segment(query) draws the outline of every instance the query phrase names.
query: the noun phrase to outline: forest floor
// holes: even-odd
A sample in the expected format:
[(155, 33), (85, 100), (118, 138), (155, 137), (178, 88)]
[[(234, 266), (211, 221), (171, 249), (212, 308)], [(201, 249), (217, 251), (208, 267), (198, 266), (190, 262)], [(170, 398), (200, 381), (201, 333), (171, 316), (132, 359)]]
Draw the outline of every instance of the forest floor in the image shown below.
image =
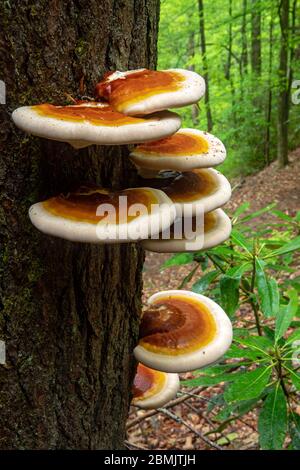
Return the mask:
[[(239, 419), (229, 423), (223, 431), (217, 433), (211, 431), (217, 429), (219, 425), (214, 419), (214, 411), (209, 412), (206, 407), (212, 400), (214, 396), (222, 391), (222, 386), (218, 386), (194, 390), (190, 388), (180, 390), (196, 393), (197, 397), (181, 396), (176, 400), (184, 400), (169, 409), (172, 415), (161, 412), (149, 412), (132, 408), (128, 423), (128, 436), (127, 447), (134, 449), (180, 449), (184, 450), (203, 449), (214, 449), (215, 443), (225, 449), (256, 449), (258, 440), (257, 427), (257, 416), (255, 412), (251, 412)], [(231, 181), (233, 192), (231, 200), (226, 206), (226, 210), (230, 214), (242, 203), (246, 201), (251, 203), (251, 211), (257, 210), (276, 201), (278, 209), (292, 215), (300, 208), (300, 147), (289, 155), (290, 163), (285, 169), (278, 169), (276, 162), (259, 173)], [(191, 265), (176, 266), (162, 270), (161, 266), (171, 255), (147, 252), (144, 268), (144, 301), (157, 291), (178, 288), (181, 281), (191, 270)], [(181, 378), (190, 378), (193, 374), (183, 374)], [(264, 214), (259, 220), (268, 219), (268, 214)]]

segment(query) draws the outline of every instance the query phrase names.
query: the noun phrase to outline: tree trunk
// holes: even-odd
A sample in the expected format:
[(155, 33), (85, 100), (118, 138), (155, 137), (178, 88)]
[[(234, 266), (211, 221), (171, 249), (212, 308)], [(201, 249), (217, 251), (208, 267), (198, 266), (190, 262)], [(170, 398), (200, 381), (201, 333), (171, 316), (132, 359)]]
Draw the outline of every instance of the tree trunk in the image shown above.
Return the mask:
[(265, 161), (266, 165), (270, 165), (270, 145), (271, 125), (272, 107), (273, 89), (272, 91), (273, 83), (273, 41), (274, 19), (274, 8), (272, 4), (271, 9), (271, 14), (269, 26), (269, 53), (268, 76), (268, 90), (266, 110), (266, 127), (265, 144), (265, 148), (264, 152), (265, 156)]
[(206, 84), (205, 99), (206, 112), (207, 122), (207, 129), (210, 133), (213, 127), (212, 115), (211, 112), (209, 94), (209, 79), (208, 66), (206, 52), (206, 45), (205, 28), (204, 13), (204, 9), (203, 0), (198, 0), (199, 17), (200, 27), (200, 44), (202, 60), (203, 68), (203, 76), (205, 80)]
[[(231, 98), (232, 117), (233, 121), (233, 125), (235, 126), (237, 120), (236, 117), (236, 103), (235, 90), (234, 81), (231, 72), (232, 61), (233, 55), (232, 48), (233, 44), (232, 23), (232, 0), (228, 0), (228, 12), (229, 16), (228, 33), (228, 44), (227, 49), (228, 53), (227, 58), (227, 63), (225, 69), (225, 78), (230, 82)], [(240, 72), (241, 70), (241, 63), (240, 66)], [(241, 78), (242, 81), (242, 75)]]
[(288, 129), (289, 107), (289, 95), (288, 72), (289, 37), (289, 0), (282, 0), (279, 7), (279, 15), (281, 34), (281, 43), (279, 61), (279, 84), (278, 107), (278, 140), (277, 153), (279, 165), (282, 167), (288, 164)]
[(64, 92), (78, 97), (79, 85), (83, 94), (92, 94), (94, 85), (104, 72), (108, 70), (155, 66), (159, 0), (126, 0), (118, 2), (111, 0), (21, 0), (11, 0), (0, 4), (0, 70), (7, 89), (7, 106), (1, 106), (0, 153), (0, 339), (6, 342), (6, 365), (0, 365), (0, 449), (122, 449), (135, 365), (132, 354), (138, 336), (143, 252), (137, 244), (105, 246), (72, 243), (41, 234), (30, 223), (26, 212), (31, 204), (86, 182), (98, 183), (105, 187), (124, 188), (135, 182), (136, 174), (127, 157), (128, 147), (90, 147), (77, 152), (68, 145), (28, 136), (15, 128), (11, 120), (11, 111), (17, 107), (46, 101), (65, 103)]
[(295, 56), (295, 52), (297, 40), (296, 22), (297, 14), (297, 0), (293, 0), (291, 16), (291, 23), (289, 52), (289, 57), (288, 80), (288, 95), (290, 96), (292, 85), (294, 75), (294, 71), (295, 63), (294, 65)]
[(242, 46), (241, 53), (241, 65), (243, 74), (247, 72), (248, 62), (248, 58), (247, 37), (247, 0), (243, 0), (243, 11), (242, 16), (241, 37)]
[[(188, 66), (188, 70), (195, 71), (194, 59), (195, 57), (195, 33), (191, 32), (189, 37), (188, 48), (187, 54), (189, 59), (192, 63)], [(197, 103), (191, 105), (191, 115), (194, 128), (199, 126), (199, 107)]]
[(261, 75), (261, 14), (260, 10), (261, 6), (261, 0), (251, 0), (252, 7), (251, 20), (251, 60), (252, 72), (257, 75)]

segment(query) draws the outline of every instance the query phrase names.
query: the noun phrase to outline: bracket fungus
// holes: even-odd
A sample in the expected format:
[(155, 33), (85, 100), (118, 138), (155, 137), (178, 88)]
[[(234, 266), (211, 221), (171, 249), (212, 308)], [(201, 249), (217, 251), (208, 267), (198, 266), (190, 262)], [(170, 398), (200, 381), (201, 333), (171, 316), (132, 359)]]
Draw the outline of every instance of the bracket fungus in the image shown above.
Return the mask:
[(226, 177), (216, 170), (212, 168), (207, 168), (203, 169), (196, 169), (182, 173), (169, 171), (161, 172), (158, 177), (150, 179), (141, 178), (138, 182), (159, 189), (165, 192), (177, 207), (180, 215), (184, 214), (185, 209), (190, 209), (190, 215), (194, 215), (198, 213), (206, 213), (224, 205), (230, 199), (231, 193), (231, 187)]
[(180, 69), (173, 69), (158, 71), (143, 69), (124, 71), (108, 72), (100, 82), (96, 85), (95, 92), (96, 99), (107, 100), (110, 105), (119, 112), (130, 115), (143, 115), (171, 108), (177, 108), (196, 103), (205, 94), (205, 81), (201, 76), (192, 71)]
[(221, 358), (230, 346), (232, 339), (232, 325), (227, 315), (219, 305), (205, 296), (188, 291), (180, 290), (170, 290), (157, 293), (150, 297), (148, 301), (149, 307), (143, 314), (140, 329), (140, 340), (134, 351), (135, 359), (147, 366), (164, 372), (181, 373), (205, 367)]
[[(223, 210), (219, 208), (204, 214), (203, 220), (199, 227), (197, 225), (196, 217), (192, 217), (192, 221), (187, 221), (185, 217), (176, 220), (172, 226), (166, 230), (166, 235), (164, 239), (164, 233), (160, 234), (158, 239), (153, 238), (142, 240), (141, 244), (145, 250), (164, 253), (191, 252), (209, 249), (222, 243), (229, 238), (231, 231), (231, 222), (229, 218)], [(189, 229), (192, 228), (192, 237), (185, 237), (186, 226), (191, 222)], [(178, 228), (179, 237), (176, 237), (176, 227)]]
[(82, 148), (93, 144), (100, 145), (117, 145), (144, 142), (168, 136), (177, 131), (181, 123), (181, 119), (176, 113), (165, 111), (143, 117), (132, 117), (118, 112), (106, 103), (86, 101), (79, 101), (75, 104), (66, 106), (57, 106), (50, 104), (44, 104), (20, 107), (13, 112), (12, 119), (17, 126), (24, 131), (37, 136), (57, 141), (68, 142), (75, 148)]
[[(206, 132), (190, 129), (180, 129), (181, 117), (167, 109), (196, 103), (205, 94), (205, 81), (196, 72), (179, 69), (156, 71), (140, 69), (123, 72), (108, 72), (95, 88), (95, 99), (90, 101), (75, 100), (75, 104), (64, 106), (45, 104), (21, 107), (14, 111), (12, 117), (18, 127), (31, 134), (53, 140), (67, 142), (77, 149), (94, 144), (99, 145), (139, 144), (132, 150), (130, 157), (139, 170), (141, 186), (115, 191), (92, 186), (83, 186), (76, 191), (58, 195), (32, 205), (29, 211), (31, 222), (42, 232), (72, 241), (92, 243), (117, 243), (140, 240), (145, 249), (160, 252), (190, 251), (184, 234), (178, 239), (175, 235), (176, 223), (188, 217), (195, 226), (192, 250), (206, 249), (224, 241), (230, 234), (231, 222), (221, 208), (231, 197), (231, 187), (226, 177), (211, 167), (222, 163), (226, 156), (225, 147), (219, 139)], [(174, 397), (179, 387), (178, 373), (204, 367), (220, 359), (232, 342), (232, 328), (230, 320), (220, 306), (203, 295), (181, 290), (170, 290), (156, 293), (148, 301), (149, 306), (142, 316), (139, 342), (133, 352), (139, 363), (133, 389), (133, 404), (142, 408), (158, 408)], [(204, 222), (200, 229), (194, 219), (204, 214)], [(168, 229), (171, 235), (168, 240), (162, 236)]]
[(149, 237), (151, 233), (157, 232), (170, 226), (176, 217), (176, 210), (173, 204), (166, 194), (159, 190), (151, 188), (132, 188), (119, 191), (115, 191), (94, 187), (82, 187), (76, 191), (60, 195), (32, 205), (29, 211), (30, 219), (34, 226), (44, 233), (72, 241), (92, 243), (116, 243), (134, 241)]
[(194, 129), (186, 128), (182, 128), (170, 137), (138, 145), (134, 149), (129, 156), (138, 169), (141, 175), (146, 174), (146, 170), (151, 171), (169, 170), (184, 171), (200, 168), (206, 168), (218, 165), (224, 161), (226, 157), (226, 150), (222, 142), (216, 137), (209, 133)]
[(147, 367), (142, 364), (138, 364), (136, 375), (134, 379), (132, 394), (133, 394), (132, 405), (145, 409), (155, 409), (163, 406), (177, 395), (176, 394), (179, 389), (179, 378), (178, 374), (161, 372)]

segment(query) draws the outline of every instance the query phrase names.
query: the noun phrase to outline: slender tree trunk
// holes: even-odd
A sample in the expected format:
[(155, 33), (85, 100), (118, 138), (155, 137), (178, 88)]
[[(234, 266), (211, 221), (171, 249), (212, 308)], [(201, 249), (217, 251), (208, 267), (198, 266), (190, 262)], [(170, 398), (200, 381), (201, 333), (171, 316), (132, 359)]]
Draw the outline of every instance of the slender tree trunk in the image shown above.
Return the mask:
[(225, 71), (225, 77), (230, 83), (231, 97), (232, 97), (231, 101), (232, 109), (233, 123), (235, 126), (236, 120), (236, 103), (234, 83), (233, 78), (231, 72), (232, 59), (233, 55), (232, 50), (232, 44), (233, 40), (232, 33), (232, 0), (229, 0), (228, 5), (229, 22), (228, 31), (228, 46), (227, 51), (228, 51), (226, 68)]
[(291, 35), (289, 43), (290, 43), (289, 48), (289, 53), (290, 59), (289, 57), (288, 79), (288, 95), (290, 96), (293, 78), (294, 74), (293, 75), (294, 69), (293, 71), (295, 55), (296, 39), (296, 28), (297, 6), (297, 0), (293, 0), (292, 8), (291, 23)]
[(288, 164), (288, 129), (289, 107), (289, 95), (288, 72), (289, 39), (289, 0), (281, 0), (279, 8), (279, 14), (281, 34), (281, 43), (279, 61), (279, 84), (278, 107), (278, 142), (277, 153), (279, 165), (282, 167)]
[(85, 182), (91, 182), (114, 188), (128, 187), (135, 181), (136, 175), (127, 158), (127, 147), (92, 147), (77, 151), (66, 144), (47, 141), (26, 135), (15, 128), (11, 120), (11, 111), (19, 106), (47, 101), (63, 103), (65, 91), (77, 97), (80, 83), (82, 92), (92, 94), (94, 85), (106, 70), (155, 66), (159, 5), (158, 0), (129, 0), (117, 2), (110, 0), (21, 0), (0, 3), (0, 78), (5, 81), (7, 89), (7, 106), (1, 106), (0, 155), (0, 339), (6, 342), (7, 365), (0, 365), (0, 449), (113, 449), (122, 447), (135, 367), (132, 354), (138, 335), (143, 254), (137, 244), (105, 246), (72, 243), (41, 234), (29, 222), (27, 212), (31, 204)]
[(209, 95), (209, 80), (208, 65), (206, 51), (205, 23), (204, 18), (204, 7), (203, 0), (198, 0), (199, 17), (200, 27), (200, 47), (202, 59), (203, 67), (203, 76), (206, 82), (205, 103), (206, 108), (207, 124), (208, 131), (211, 131), (213, 127), (213, 123)]
[(251, 60), (252, 72), (257, 75), (261, 75), (261, 13), (260, 8), (261, 10), (261, 0), (251, 0), (252, 9), (251, 16)]
[(243, 12), (242, 16), (241, 37), (242, 46), (241, 53), (241, 63), (243, 74), (247, 73), (248, 63), (248, 49), (247, 42), (248, 44), (247, 37), (247, 0), (243, 0)]
[(271, 125), (272, 107), (273, 89), (272, 91), (273, 82), (272, 77), (273, 79), (273, 41), (274, 19), (274, 9), (272, 5), (271, 14), (269, 28), (269, 55), (268, 78), (268, 92), (266, 110), (266, 123), (267, 123), (265, 139), (265, 152), (264, 150), (266, 166), (270, 164), (270, 137)]
[[(196, 33), (192, 32), (189, 37), (188, 48), (188, 58), (193, 62), (188, 66), (188, 70), (195, 71), (194, 59), (195, 55), (195, 34)], [(196, 128), (199, 124), (199, 108), (197, 103), (191, 106), (191, 115), (193, 124)]]

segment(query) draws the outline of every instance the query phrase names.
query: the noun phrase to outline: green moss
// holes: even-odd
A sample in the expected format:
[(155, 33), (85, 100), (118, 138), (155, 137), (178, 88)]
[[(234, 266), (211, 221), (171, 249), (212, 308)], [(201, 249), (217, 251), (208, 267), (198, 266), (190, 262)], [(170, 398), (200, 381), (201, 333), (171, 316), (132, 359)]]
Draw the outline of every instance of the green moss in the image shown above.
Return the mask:
[(80, 38), (77, 43), (76, 47), (75, 48), (75, 53), (78, 58), (82, 57), (83, 56), (87, 53), (88, 49), (88, 42), (81, 38)]
[(34, 260), (31, 264), (30, 268), (29, 268), (27, 276), (28, 280), (30, 283), (37, 282), (42, 276), (45, 271), (45, 269), (38, 260)]

